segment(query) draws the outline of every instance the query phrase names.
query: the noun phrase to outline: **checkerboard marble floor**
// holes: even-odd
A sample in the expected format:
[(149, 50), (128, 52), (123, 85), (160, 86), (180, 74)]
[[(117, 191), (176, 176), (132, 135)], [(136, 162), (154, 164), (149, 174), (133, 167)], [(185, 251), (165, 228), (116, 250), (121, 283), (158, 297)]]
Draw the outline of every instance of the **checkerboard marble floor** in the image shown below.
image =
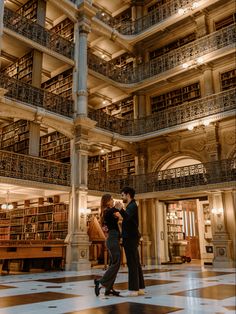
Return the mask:
[[(169, 313), (184, 314), (207, 313), (211, 314), (236, 313), (236, 269), (216, 269), (211, 267), (205, 268), (199, 265), (190, 264), (168, 265), (143, 267), (146, 285), (146, 292), (145, 296), (129, 297), (104, 296), (104, 289), (101, 293), (99, 297), (95, 297), (93, 280), (103, 275), (103, 269), (92, 269), (88, 271), (71, 271), (21, 274), (15, 275), (4, 275), (0, 276), (0, 314), (78, 314), (160, 314)], [(116, 281), (115, 289), (120, 290), (127, 290), (127, 268), (121, 268)]]

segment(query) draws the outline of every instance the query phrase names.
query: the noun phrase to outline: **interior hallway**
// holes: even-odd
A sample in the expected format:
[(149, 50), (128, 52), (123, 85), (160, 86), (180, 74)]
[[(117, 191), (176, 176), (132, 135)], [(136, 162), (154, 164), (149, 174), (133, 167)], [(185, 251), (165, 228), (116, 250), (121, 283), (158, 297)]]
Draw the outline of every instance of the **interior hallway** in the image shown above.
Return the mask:
[[(77, 272), (73, 271), (36, 273), (10, 275), (2, 275), (0, 278), (0, 314), (54, 314), (68, 313), (93, 314), (159, 314), (176, 312), (176, 314), (207, 313), (216, 314), (231, 313), (235, 313), (236, 309), (236, 288), (235, 269), (219, 269), (201, 266), (199, 262), (192, 261), (190, 264), (168, 265), (145, 267), (143, 268), (145, 277), (146, 289), (146, 295), (144, 296), (126, 298), (113, 296), (105, 297), (103, 289), (99, 297), (95, 297), (93, 280), (103, 274), (103, 270), (94, 268), (90, 270)], [(117, 278), (115, 287), (118, 291), (127, 289), (127, 268), (121, 267), (120, 271)]]

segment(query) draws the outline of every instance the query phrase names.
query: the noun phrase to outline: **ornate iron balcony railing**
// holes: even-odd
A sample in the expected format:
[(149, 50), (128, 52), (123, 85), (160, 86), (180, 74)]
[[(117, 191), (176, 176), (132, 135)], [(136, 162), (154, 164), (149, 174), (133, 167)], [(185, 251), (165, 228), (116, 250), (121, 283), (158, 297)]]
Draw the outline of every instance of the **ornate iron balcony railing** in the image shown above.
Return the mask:
[(192, 187), (203, 186), (210, 184), (214, 184), (230, 182), (234, 182), (236, 179), (236, 158), (228, 159), (200, 164), (196, 164), (189, 166), (181, 167), (140, 175), (134, 175), (127, 177), (117, 176), (113, 177), (108, 173), (93, 172), (89, 174), (88, 183), (89, 190), (103, 191), (117, 193), (125, 186), (132, 186), (136, 191), (136, 193), (144, 193), (157, 191), (163, 191), (175, 189), (180, 189)]
[(208, 54), (221, 48), (235, 44), (236, 36), (236, 31), (235, 24), (233, 24), (206, 36), (198, 39), (177, 49), (171, 51), (148, 62), (136, 66), (127, 70), (115, 69), (113, 65), (105, 61), (90, 53), (88, 55), (88, 65), (90, 69), (103, 75), (119, 83), (130, 84), (137, 83), (172, 69), (180, 65), (190, 67), (200, 65), (200, 63), (204, 63), (204, 55)]
[(73, 59), (74, 57), (74, 44), (71, 42), (63, 38), (57, 34), (50, 31), (41, 26), (34, 22), (5, 7), (4, 10), (4, 26), (40, 44), (41, 45), (46, 47), (68, 58)]
[[(133, 186), (137, 193), (143, 193), (157, 191), (162, 191), (174, 189), (178, 189), (213, 184), (228, 182), (232, 182), (236, 180), (236, 158), (222, 160), (171, 169), (141, 175), (125, 176), (112, 176), (108, 173), (93, 172), (88, 174), (88, 186), (90, 190), (107, 191), (118, 193), (122, 187), (126, 185)], [(71, 165), (39, 158), (0, 150), (0, 176), (51, 184), (66, 186), (71, 186)]]
[(43, 108), (50, 111), (57, 113), (64, 116), (71, 117), (73, 116), (73, 100), (70, 100), (52, 93), (45, 90), (34, 87), (29, 84), (25, 83), (21, 81), (10, 77), (4, 74), (0, 74), (0, 87), (5, 89), (9, 91), (4, 95), (7, 97), (21, 101), (34, 106)]
[(30, 156), (0, 150), (0, 176), (33, 181), (44, 183), (66, 186), (70, 186), (71, 182), (71, 167), (69, 164), (65, 164), (58, 162)]
[(97, 11), (96, 17), (103, 22), (111, 27), (116, 29), (120, 33), (124, 35), (136, 35), (144, 31), (154, 25), (160, 23), (164, 21), (168, 18), (176, 14), (181, 14), (181, 12), (185, 13), (192, 10), (196, 8), (196, 0), (170, 0), (148, 14), (134, 21), (126, 21), (121, 23), (111, 16), (101, 10), (101, 9)]
[(229, 90), (189, 102), (184, 103), (175, 107), (170, 108), (140, 119), (130, 120), (119, 119), (106, 114), (98, 110), (89, 112), (89, 117), (93, 120), (97, 121), (97, 127), (104, 129), (123, 135), (136, 136), (172, 127), (200, 119), (207, 120), (210, 116), (236, 109), (236, 89), (234, 88)]

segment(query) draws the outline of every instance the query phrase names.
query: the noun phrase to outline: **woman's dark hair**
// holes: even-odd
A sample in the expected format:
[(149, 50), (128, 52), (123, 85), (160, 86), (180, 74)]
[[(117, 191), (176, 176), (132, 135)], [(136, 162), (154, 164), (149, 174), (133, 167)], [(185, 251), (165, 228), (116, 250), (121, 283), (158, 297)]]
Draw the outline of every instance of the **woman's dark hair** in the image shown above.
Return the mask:
[(135, 190), (133, 188), (129, 187), (124, 187), (123, 189), (122, 187), (121, 193), (128, 194), (129, 194), (132, 199), (134, 198), (135, 194)]
[(103, 225), (105, 224), (104, 219), (104, 214), (106, 210), (108, 207), (108, 202), (111, 200), (112, 196), (111, 194), (104, 194), (101, 199), (100, 207), (101, 209), (101, 224)]

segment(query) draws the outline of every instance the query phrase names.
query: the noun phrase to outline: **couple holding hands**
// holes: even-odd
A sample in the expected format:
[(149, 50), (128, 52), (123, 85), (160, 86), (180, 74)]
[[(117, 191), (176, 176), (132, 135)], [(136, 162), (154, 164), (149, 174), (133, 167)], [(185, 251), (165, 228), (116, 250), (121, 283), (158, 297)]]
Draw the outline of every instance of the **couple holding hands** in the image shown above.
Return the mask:
[[(101, 279), (94, 279), (95, 287), (95, 293), (97, 297), (100, 293), (100, 289), (104, 287), (106, 296), (111, 295), (127, 297), (132, 296), (144, 295), (145, 286), (138, 248), (140, 237), (140, 233), (138, 229), (139, 224), (138, 207), (134, 199), (135, 193), (134, 189), (130, 187), (124, 187), (121, 192), (121, 198), (126, 207), (125, 209), (120, 201), (114, 204), (114, 200), (110, 194), (103, 195), (101, 201), (101, 216), (102, 226), (108, 230), (108, 236), (106, 240), (106, 245), (109, 253), (110, 261), (109, 267)], [(123, 293), (112, 289), (120, 266), (121, 257), (120, 244), (120, 236), (122, 237), (122, 241), (126, 256), (128, 271), (128, 291)], [(118, 222), (120, 217), (122, 217), (122, 229), (121, 236), (119, 231)]]

